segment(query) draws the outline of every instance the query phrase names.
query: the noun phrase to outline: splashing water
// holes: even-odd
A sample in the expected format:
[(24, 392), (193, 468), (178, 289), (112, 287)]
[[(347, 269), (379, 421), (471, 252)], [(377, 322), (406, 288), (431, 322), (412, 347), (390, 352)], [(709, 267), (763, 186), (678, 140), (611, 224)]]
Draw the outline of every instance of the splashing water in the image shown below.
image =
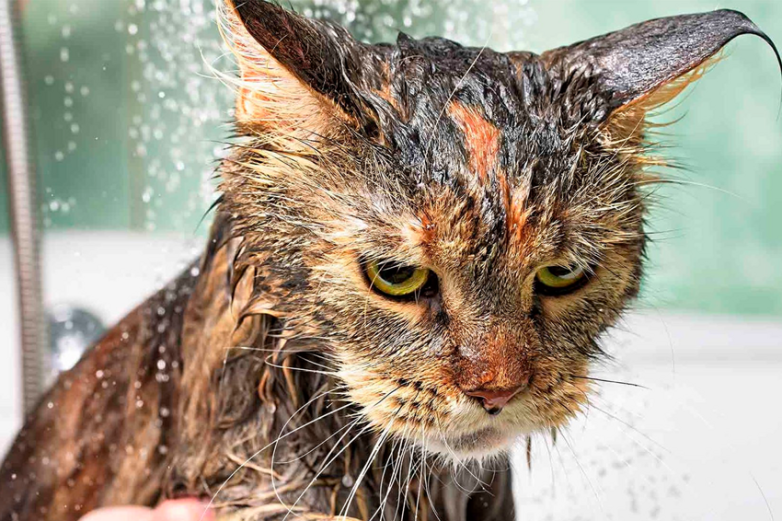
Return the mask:
[[(234, 68), (218, 35), (212, 0), (128, 0), (97, 3), (93, 0), (77, 0), (65, 6), (52, 1), (31, 3), (26, 18), (30, 26), (43, 16), (48, 22), (46, 38), (31, 28), (28, 45), (36, 63), (31, 64), (38, 118), (44, 128), (55, 113), (57, 123), (38, 135), (45, 155), (39, 161), (48, 199), (41, 204), (47, 227), (73, 226), (124, 227), (136, 230), (193, 233), (215, 196), (213, 175), (231, 133), (233, 93), (212, 75), (210, 68), (231, 72)], [(289, 7), (307, 16), (329, 19), (348, 27), (362, 41), (393, 41), (400, 30), (417, 37), (440, 35), (471, 45), (489, 45), (499, 49), (524, 48), (524, 30), (536, 21), (533, 9), (524, 0), (493, 2), (489, 7), (481, 0), (423, 1), (294, 0)], [(73, 211), (64, 216), (62, 200), (68, 201)], [(75, 203), (84, 198), (91, 200), (89, 205)]]

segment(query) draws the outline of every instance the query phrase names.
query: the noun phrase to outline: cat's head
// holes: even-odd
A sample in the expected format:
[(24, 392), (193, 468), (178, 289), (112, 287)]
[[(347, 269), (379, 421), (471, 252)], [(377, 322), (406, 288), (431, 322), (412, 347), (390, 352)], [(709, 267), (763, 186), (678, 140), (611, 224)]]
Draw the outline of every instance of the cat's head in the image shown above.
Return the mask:
[(650, 110), (670, 100), (703, 71), (706, 63), (731, 39), (746, 32), (768, 38), (742, 14), (727, 10), (655, 20), (540, 55), (465, 47), (441, 38), (414, 39), (402, 34), (394, 45), (367, 45), (354, 41), (344, 29), (326, 22), (309, 20), (260, 0), (239, 0), (222, 8), (221, 26), (240, 66), (236, 120), (242, 140), (224, 167), (223, 210), (233, 218), (234, 233), (243, 238), (239, 273), (251, 273), (244, 313), (270, 313), (283, 318), (289, 333), (332, 357), (341, 384), (373, 428), (387, 436), (402, 436), (445, 455), (478, 456), (500, 451), (519, 435), (563, 425), (585, 405), (590, 389), (590, 363), (602, 355), (597, 340), (638, 292), (644, 246), (644, 188), (652, 179), (642, 169), (651, 162), (645, 117)]

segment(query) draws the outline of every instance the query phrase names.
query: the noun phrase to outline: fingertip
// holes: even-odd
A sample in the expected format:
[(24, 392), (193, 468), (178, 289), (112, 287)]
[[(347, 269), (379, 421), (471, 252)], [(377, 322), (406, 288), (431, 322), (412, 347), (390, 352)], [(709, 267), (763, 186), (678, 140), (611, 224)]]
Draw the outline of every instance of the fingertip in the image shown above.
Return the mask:
[(207, 504), (196, 499), (182, 499), (167, 501), (163, 503), (154, 510), (154, 521), (214, 521), (214, 513), (209, 509)]

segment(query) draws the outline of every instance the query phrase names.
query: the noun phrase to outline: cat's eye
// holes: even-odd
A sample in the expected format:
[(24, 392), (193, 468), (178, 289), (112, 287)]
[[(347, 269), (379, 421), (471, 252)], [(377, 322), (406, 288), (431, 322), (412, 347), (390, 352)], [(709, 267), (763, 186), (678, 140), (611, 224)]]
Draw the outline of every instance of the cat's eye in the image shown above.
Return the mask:
[(376, 261), (372, 261), (365, 264), (366, 274), (373, 289), (390, 296), (397, 297), (413, 296), (425, 288), (432, 275), (429, 269), (411, 266), (402, 266), (390, 263), (380, 263)]
[(587, 271), (582, 267), (574, 265), (551, 265), (540, 268), (536, 274), (536, 291), (541, 294), (546, 295), (559, 295), (571, 292), (581, 287), (588, 279)]

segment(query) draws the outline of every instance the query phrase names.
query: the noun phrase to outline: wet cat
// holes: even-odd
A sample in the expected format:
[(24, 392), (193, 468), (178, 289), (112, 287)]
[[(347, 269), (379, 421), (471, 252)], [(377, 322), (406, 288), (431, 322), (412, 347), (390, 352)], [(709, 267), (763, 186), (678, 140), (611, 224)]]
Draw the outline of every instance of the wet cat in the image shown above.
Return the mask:
[(402, 33), (395, 44), (367, 45), (353, 40), (344, 29), (327, 22), (309, 20), (262, 0), (245, 0), (220, 7), (220, 27), (238, 62), (235, 146), (221, 167), (221, 197), (207, 250), (191, 268), (125, 318), (55, 385), (29, 419), (1, 467), (0, 520), (74, 520), (95, 507), (120, 504), (152, 505), (167, 497), (208, 497), (223, 519), (407, 519), (492, 520), (514, 518), (506, 452), (516, 439), (529, 433), (554, 431), (579, 413), (590, 392), (589, 364), (602, 356), (598, 340), (638, 291), (644, 247), (644, 186), (657, 180), (643, 168), (658, 162), (646, 132), (646, 116), (700, 76), (708, 62), (730, 39), (742, 34), (765, 35), (741, 13), (726, 10), (655, 20), (539, 55), (465, 47), (441, 38), (414, 39)]

